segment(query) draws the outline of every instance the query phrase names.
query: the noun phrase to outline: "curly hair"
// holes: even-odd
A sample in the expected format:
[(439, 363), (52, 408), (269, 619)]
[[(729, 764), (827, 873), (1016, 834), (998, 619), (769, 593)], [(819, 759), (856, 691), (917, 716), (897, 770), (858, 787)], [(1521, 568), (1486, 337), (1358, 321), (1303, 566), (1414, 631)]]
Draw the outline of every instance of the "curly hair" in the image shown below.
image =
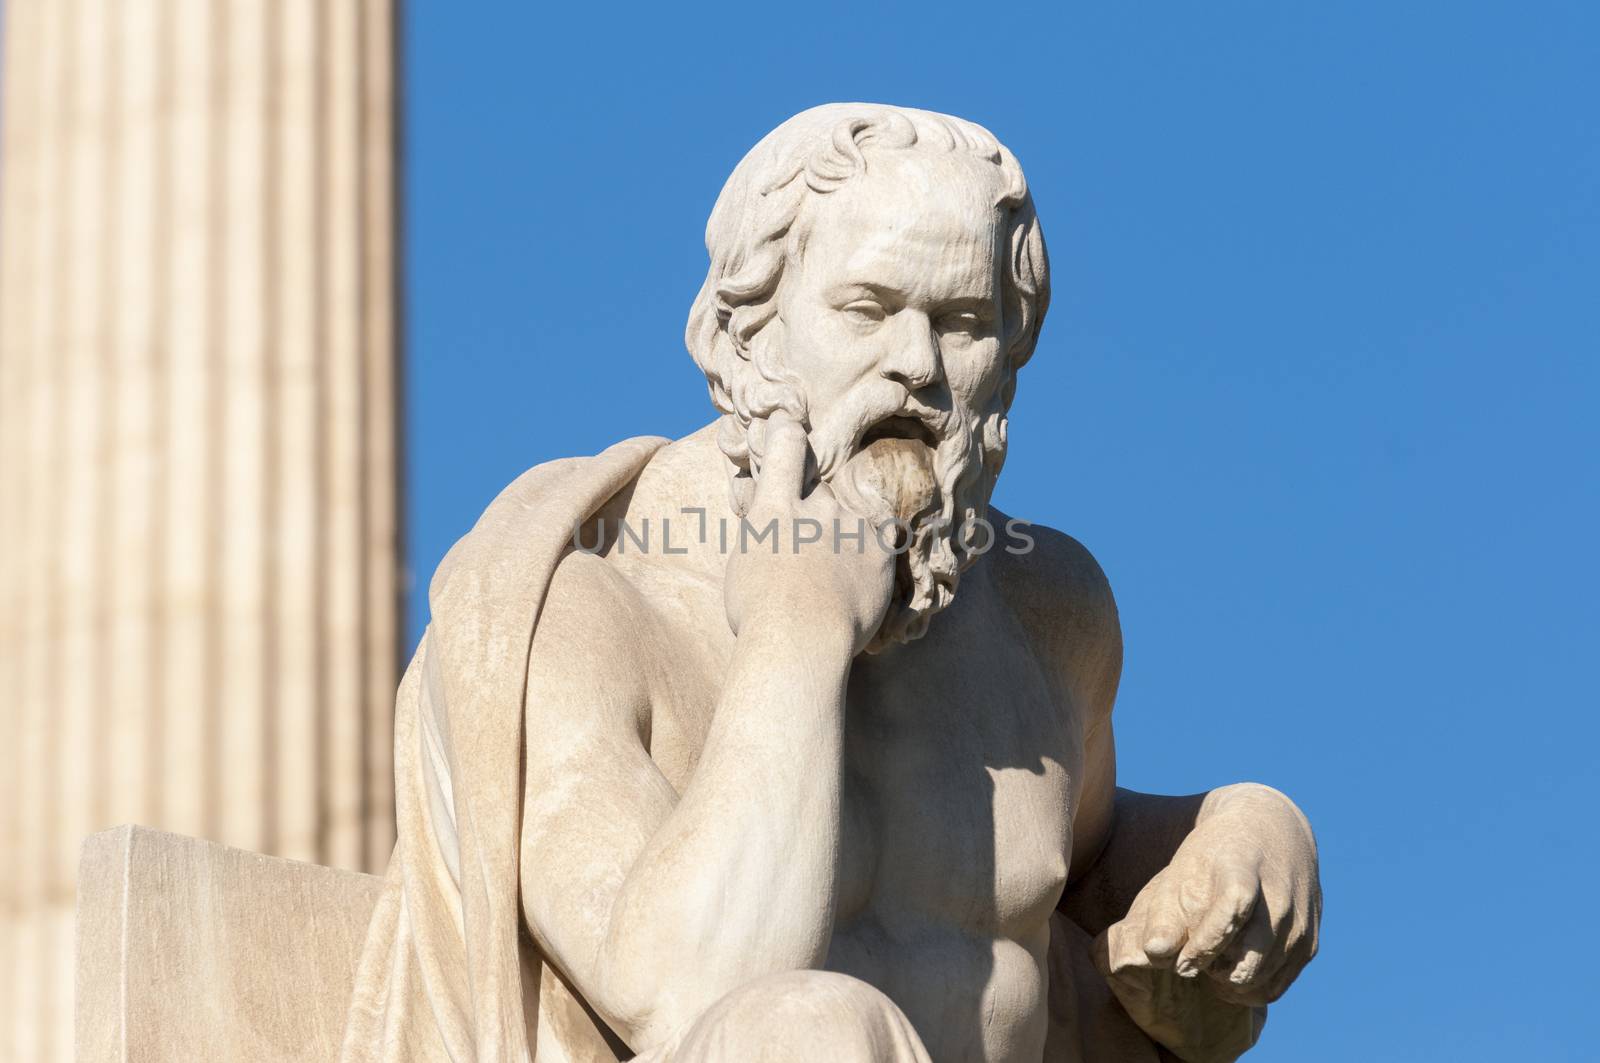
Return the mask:
[(827, 195), (867, 168), (865, 149), (961, 152), (997, 166), (1004, 191), (996, 206), (1006, 212), (1007, 255), (1002, 283), (1003, 336), (1010, 372), (998, 398), (1002, 440), (1004, 414), (1014, 394), (1016, 373), (1033, 352), (1049, 300), (1048, 260), (1044, 241), (1022, 170), (1014, 156), (986, 129), (965, 120), (933, 112), (875, 104), (831, 104), (809, 109), (787, 120), (761, 140), (739, 163), (722, 189), (706, 227), (709, 270), (690, 312), (684, 341), (707, 378), (711, 399), (724, 416), (718, 444), (738, 466), (749, 467), (749, 422), (782, 407), (802, 419), (800, 389), (781, 364), (781, 351), (753, 341), (777, 313), (775, 297), (786, 266), (804, 250), (802, 209), (809, 194)]

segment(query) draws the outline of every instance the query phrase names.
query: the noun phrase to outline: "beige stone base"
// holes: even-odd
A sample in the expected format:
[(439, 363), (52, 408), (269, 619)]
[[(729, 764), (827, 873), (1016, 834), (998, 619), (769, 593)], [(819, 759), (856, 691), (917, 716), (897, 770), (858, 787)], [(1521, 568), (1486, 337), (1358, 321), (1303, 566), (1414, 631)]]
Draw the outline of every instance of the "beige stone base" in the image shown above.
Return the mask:
[(189, 1060), (330, 1061), (336, 1057), (358, 957), (381, 878), (270, 857), (137, 826), (124, 826), (91, 836), (84, 844), (79, 874), (76, 994), (76, 1059), (81, 1063), (146, 1063)]

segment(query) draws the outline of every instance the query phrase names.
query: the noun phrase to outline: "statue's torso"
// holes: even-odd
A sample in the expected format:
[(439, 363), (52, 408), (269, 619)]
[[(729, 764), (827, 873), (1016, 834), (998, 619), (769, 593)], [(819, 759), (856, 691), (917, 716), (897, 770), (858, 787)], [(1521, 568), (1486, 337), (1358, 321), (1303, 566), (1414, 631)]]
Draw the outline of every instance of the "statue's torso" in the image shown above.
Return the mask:
[(926, 639), (878, 657), (859, 658), (852, 675), (846, 725), (845, 837), (838, 913), (828, 967), (863, 978), (887, 993), (911, 1018), (935, 1059), (1039, 1059), (1044, 1037), (1044, 969), (1050, 917), (1066, 880), (1071, 842), (1071, 806), (1082, 752), (1075, 716), (986, 580), (973, 578), (949, 613), (938, 618)]
[[(1082, 758), (1081, 718), (986, 574), (973, 569), (952, 605), (921, 641), (858, 659), (852, 669), (846, 713), (842, 836), (835, 929), (827, 966), (872, 983), (896, 1001), (912, 1020), (935, 1059), (1040, 1059), (1044, 1036), (1044, 973), (1050, 918), (1068, 874), (1073, 796)], [(689, 781), (733, 640), (706, 634), (705, 627), (726, 629), (719, 588), (685, 585), (665, 593), (666, 584), (651, 579), (644, 584), (671, 622), (658, 651), (676, 676), (652, 711), (651, 754), (680, 792)], [(997, 554), (979, 564), (1009, 563)]]
[[(935, 1060), (1041, 1060), (1046, 1033), (1046, 964), (1054, 909), (1068, 875), (1074, 805), (1080, 787), (1087, 711), (1073, 691), (1085, 688), (1040, 644), (1038, 616), (1012, 602), (1022, 586), (1040, 587), (1040, 557), (1016, 558), (997, 548), (966, 573), (953, 603), (918, 641), (854, 661), (848, 688), (843, 766), (816, 764), (815, 769), (843, 772), (841, 840), (834, 933), (826, 966), (876, 985), (906, 1012)], [(692, 778), (735, 646), (724, 612), (722, 578), (726, 558), (702, 556), (608, 550), (606, 561), (630, 590), (628, 611), (638, 637), (629, 658), (652, 677), (646, 748), (667, 781), (682, 794)], [(668, 483), (651, 487), (646, 476), (632, 500), (621, 499), (613, 513), (674, 513), (682, 502), (681, 482), (659, 473)], [(694, 540), (692, 517), (673, 524), (672, 544)]]

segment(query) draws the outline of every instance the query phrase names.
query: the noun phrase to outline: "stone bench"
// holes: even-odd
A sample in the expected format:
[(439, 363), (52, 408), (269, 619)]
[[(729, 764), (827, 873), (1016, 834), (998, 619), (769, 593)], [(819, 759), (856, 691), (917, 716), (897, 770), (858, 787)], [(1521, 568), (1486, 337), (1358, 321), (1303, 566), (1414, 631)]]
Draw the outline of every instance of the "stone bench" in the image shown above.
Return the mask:
[(330, 1061), (336, 1059), (357, 960), (382, 880), (373, 876), (270, 857), (137, 826), (124, 826), (90, 836), (82, 849), (77, 902), (76, 1057), (78, 1063), (148, 1063), (191, 1060)]

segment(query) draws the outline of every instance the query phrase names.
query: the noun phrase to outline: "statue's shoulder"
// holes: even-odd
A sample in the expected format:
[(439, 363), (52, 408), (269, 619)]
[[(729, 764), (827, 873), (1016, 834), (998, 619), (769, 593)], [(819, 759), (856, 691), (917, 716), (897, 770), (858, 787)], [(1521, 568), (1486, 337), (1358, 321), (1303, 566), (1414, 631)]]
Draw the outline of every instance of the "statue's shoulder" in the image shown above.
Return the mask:
[(534, 465), (503, 488), (477, 519), (468, 533), (457, 540), (437, 567), (430, 583), (429, 599), (436, 615), (455, 584), (473, 597), (482, 597), (484, 587), (492, 588), (498, 598), (542, 597), (544, 586), (562, 553), (575, 541), (575, 530), (626, 492), (657, 451), (669, 441), (658, 437), (641, 436), (625, 439), (592, 456), (560, 458)]
[(1098, 561), (1084, 545), (1069, 534), (1047, 526), (1013, 518), (991, 507), (991, 523), (1001, 530), (991, 554), (996, 562), (997, 577), (1009, 602), (1041, 621), (1103, 625), (1116, 622), (1116, 607), (1108, 580)]
[(995, 580), (1002, 596), (1044, 656), (1067, 671), (1075, 686), (1087, 684), (1098, 700), (1108, 704), (1120, 673), (1122, 649), (1120, 624), (1115, 600), (1105, 572), (1090, 551), (1073, 536), (1048, 526), (1015, 520), (996, 510), (991, 520), (1001, 533), (991, 557), (995, 562)]
[(626, 439), (593, 456), (555, 459), (532, 467), (503, 489), (435, 570), (429, 596), (435, 630), (472, 632), (469, 643), (506, 641), (527, 637), (530, 622), (535, 660), (568, 660), (581, 665), (599, 647), (616, 646), (629, 626), (630, 588), (603, 560), (575, 547), (582, 539), (580, 530), (620, 504), (652, 457), (667, 441), (654, 436)]
[(604, 558), (572, 549), (556, 564), (539, 610), (529, 647), (527, 702), (543, 711), (564, 712), (575, 707), (590, 711), (595, 705), (612, 705), (627, 714), (641, 711), (648, 703), (646, 675), (640, 664), (638, 644), (646, 615), (635, 589)]

